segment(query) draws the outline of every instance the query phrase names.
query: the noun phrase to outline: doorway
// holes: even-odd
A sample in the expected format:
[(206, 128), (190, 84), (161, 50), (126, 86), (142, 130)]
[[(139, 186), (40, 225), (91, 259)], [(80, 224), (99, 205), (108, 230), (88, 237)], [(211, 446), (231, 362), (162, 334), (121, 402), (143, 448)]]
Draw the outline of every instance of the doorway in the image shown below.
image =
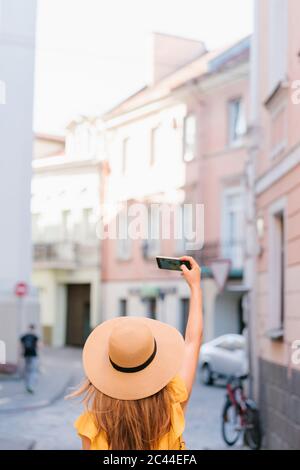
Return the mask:
[(146, 315), (147, 317), (152, 319), (156, 319), (157, 315), (157, 302), (155, 297), (149, 297), (145, 299), (146, 311)]
[(189, 309), (189, 299), (187, 298), (181, 298), (180, 301), (180, 329), (183, 336), (185, 335), (186, 328), (188, 319)]
[(66, 345), (75, 346), (83, 346), (90, 332), (90, 295), (91, 289), (90, 284), (69, 284), (67, 287), (67, 318), (66, 341)]

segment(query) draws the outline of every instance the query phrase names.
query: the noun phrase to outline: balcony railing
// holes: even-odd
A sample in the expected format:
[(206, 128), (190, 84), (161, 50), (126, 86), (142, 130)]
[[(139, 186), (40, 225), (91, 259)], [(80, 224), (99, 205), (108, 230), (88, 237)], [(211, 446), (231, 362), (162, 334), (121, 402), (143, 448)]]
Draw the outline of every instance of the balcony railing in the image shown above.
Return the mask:
[(33, 246), (33, 258), (36, 267), (40, 267), (58, 269), (74, 269), (83, 266), (99, 266), (99, 250), (97, 244), (82, 244), (70, 241), (65, 242), (41, 243), (35, 243)]
[(232, 269), (242, 269), (244, 264), (244, 241), (232, 241), (230, 242), (216, 242), (206, 243), (202, 249), (194, 252), (193, 255), (197, 260), (201, 266), (209, 266), (211, 262), (217, 259), (229, 259), (232, 265)]

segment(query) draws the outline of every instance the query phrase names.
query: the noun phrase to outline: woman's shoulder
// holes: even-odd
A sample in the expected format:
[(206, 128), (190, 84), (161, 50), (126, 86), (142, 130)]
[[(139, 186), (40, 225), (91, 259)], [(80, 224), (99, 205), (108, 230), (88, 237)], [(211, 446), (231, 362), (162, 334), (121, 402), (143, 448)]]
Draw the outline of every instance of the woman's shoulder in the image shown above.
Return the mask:
[(172, 395), (172, 397), (175, 402), (179, 402), (181, 403), (185, 402), (188, 398), (188, 393), (184, 380), (178, 375), (177, 375), (169, 382), (168, 387)]
[(86, 411), (80, 415), (77, 419), (74, 424), (78, 434), (81, 438), (86, 436), (91, 442), (90, 446), (90, 450), (108, 450), (108, 446), (107, 437), (106, 433), (102, 430), (101, 430), (97, 424), (96, 418), (94, 414), (90, 411)]
[(73, 426), (77, 429), (78, 435), (87, 437), (91, 440), (95, 438), (99, 432), (98, 427), (96, 423), (96, 420), (92, 412), (88, 411), (84, 411), (76, 420)]

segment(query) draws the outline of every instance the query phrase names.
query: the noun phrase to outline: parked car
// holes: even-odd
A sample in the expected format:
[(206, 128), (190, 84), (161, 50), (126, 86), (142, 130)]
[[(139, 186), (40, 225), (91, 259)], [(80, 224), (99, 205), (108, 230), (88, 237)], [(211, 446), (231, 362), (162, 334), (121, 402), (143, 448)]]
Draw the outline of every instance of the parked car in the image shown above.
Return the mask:
[(246, 348), (246, 341), (244, 336), (236, 334), (226, 334), (206, 343), (201, 347), (200, 356), (201, 377), (204, 384), (208, 385), (212, 385), (217, 378), (227, 378), (234, 375), (243, 375), (248, 373), (248, 362)]

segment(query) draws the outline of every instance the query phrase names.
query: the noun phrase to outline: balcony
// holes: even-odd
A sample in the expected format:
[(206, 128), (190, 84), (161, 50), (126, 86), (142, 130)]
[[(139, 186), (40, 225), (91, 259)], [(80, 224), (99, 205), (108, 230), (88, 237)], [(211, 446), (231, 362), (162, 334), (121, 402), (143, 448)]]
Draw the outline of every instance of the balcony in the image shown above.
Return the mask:
[(159, 254), (160, 240), (150, 239), (148, 240), (144, 240), (141, 245), (141, 250), (142, 256), (144, 260), (152, 260)]
[(243, 272), (245, 243), (241, 241), (221, 242), (217, 242), (205, 243), (203, 249), (194, 252), (193, 255), (197, 261), (201, 266), (208, 269), (212, 261), (219, 259), (229, 259), (231, 262), (231, 274), (241, 278)]
[(51, 242), (35, 243), (33, 246), (33, 253), (34, 267), (37, 269), (54, 269), (73, 270), (82, 267), (95, 267), (99, 266), (99, 247), (97, 243), (90, 244), (86, 244), (69, 241), (65, 241), (63, 242)]

